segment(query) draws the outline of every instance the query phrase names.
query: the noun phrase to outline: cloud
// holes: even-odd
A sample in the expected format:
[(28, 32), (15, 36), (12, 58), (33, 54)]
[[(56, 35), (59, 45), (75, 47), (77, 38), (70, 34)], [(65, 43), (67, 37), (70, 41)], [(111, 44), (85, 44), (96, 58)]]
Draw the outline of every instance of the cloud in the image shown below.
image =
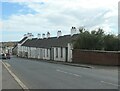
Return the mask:
[(38, 2), (42, 0), (40, 0), (1, 0), (1, 2)]
[[(10, 34), (4, 34), (2, 33), (2, 36), (0, 37), (1, 40), (0, 41), (2, 40), (3, 41), (7, 40), (7, 41), (19, 41), (20, 39), (23, 38), (23, 35), (20, 35), (19, 33), (15, 34), (14, 33), (11, 34), (11, 33)], [(13, 38), (13, 37), (15, 37)], [(19, 38), (17, 39), (17, 38)], [(1, 35), (1, 34), (0, 35)], [(8, 39), (9, 39), (9, 40)], [(18, 40), (19, 39), (19, 40)]]
[[(27, 13), (29, 14), (22, 14), (16, 15), (18, 14), (14, 14), (7, 20), (3, 20), (3, 25), (4, 23), (3, 30), (6, 31), (13, 31), (29, 32), (45, 33), (48, 31), (50, 31), (54, 37), (55, 36), (58, 29), (61, 29), (64, 35), (65, 34), (69, 34), (71, 26), (77, 26), (75, 27), (84, 26), (90, 29), (101, 27), (105, 29), (106, 31), (107, 32), (114, 31), (114, 33), (117, 33), (117, 24), (118, 18), (117, 20), (118, 15), (117, 11), (118, 5), (117, 7), (118, 0), (104, 0), (104, 4), (103, 1), (103, 0), (100, 1), (96, 0), (35, 0), (33, 3), (33, 0), (30, 0), (32, 2), (26, 2), (29, 0), (11, 0), (13, 2), (17, 2), (24, 7), (25, 6), (38, 13), (33, 14), (29, 12)], [(5, 1), (9, 1), (10, 0), (5, 0)]]

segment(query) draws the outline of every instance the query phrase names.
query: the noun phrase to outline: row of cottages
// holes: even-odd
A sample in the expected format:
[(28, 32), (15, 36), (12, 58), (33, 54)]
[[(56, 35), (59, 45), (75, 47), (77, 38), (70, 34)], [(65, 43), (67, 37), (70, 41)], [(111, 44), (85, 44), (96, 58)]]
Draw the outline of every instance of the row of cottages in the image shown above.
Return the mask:
[(72, 51), (73, 47), (72, 43), (78, 36), (77, 32), (76, 34), (76, 29), (77, 28), (73, 27), (72, 26), (71, 33), (70, 35), (64, 35), (63, 37), (61, 31), (58, 31), (57, 33), (57, 37), (50, 37), (50, 33), (48, 31), (47, 36), (45, 39), (45, 34), (42, 35), (42, 38), (40, 38), (40, 34), (39, 33), (37, 38), (33, 38), (33, 35), (29, 33), (29, 34), (22, 39), (18, 44), (18, 56), (22, 57), (31, 58), (41, 59), (50, 60), (59, 61), (68, 62), (72, 62)]

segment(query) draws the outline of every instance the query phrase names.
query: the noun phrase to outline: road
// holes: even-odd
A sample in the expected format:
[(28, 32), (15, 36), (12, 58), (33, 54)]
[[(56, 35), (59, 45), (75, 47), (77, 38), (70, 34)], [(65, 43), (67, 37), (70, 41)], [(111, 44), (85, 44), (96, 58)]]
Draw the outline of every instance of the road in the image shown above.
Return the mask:
[(81, 67), (68, 66), (68, 65), (57, 64), (40, 61), (30, 60), (31, 59), (18, 58), (14, 57), (9, 60), (3, 60), (3, 62), (7, 64), (9, 68), (29, 89), (118, 89), (118, 69), (110, 69), (98, 68), (100, 69), (93, 68), (93, 69)]

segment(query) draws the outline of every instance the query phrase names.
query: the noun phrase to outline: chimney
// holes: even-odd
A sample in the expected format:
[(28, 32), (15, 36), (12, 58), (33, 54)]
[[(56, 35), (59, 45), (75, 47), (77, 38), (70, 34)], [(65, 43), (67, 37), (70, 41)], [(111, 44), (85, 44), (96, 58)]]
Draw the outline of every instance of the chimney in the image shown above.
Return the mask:
[(27, 34), (24, 34), (24, 37), (27, 37)]
[(72, 36), (77, 33), (76, 27), (72, 27), (71, 30), (71, 36)]
[(60, 31), (57, 32), (57, 37), (58, 37), (62, 36), (62, 32)]
[(50, 34), (51, 33), (47, 32), (47, 38), (50, 38)]
[(45, 34), (43, 32), (42, 36), (43, 40), (45, 38)]
[(41, 34), (38, 33), (37, 38), (38, 39), (42, 38), (41, 37)]
[(31, 39), (35, 36), (31, 35), (27, 38)]
[(33, 34), (31, 33), (27, 33), (27, 35), (28, 39), (32, 39), (33, 38)]

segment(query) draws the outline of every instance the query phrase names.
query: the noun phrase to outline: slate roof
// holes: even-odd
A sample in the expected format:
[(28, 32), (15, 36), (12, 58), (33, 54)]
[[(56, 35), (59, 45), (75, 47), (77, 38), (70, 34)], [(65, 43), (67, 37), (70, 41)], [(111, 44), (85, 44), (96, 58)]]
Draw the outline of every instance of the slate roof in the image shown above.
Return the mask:
[(12, 50), (14, 50), (17, 46), (17, 45), (16, 43)]
[(27, 37), (25, 37), (20, 41), (17, 43), (21, 43), (27, 39)]
[(73, 42), (71, 41), (75, 39), (80, 35), (76, 34), (72, 36), (71, 35), (67, 35), (61, 36), (57, 38), (58, 37), (53, 37), (41, 39), (34, 38), (32, 39), (28, 39), (24, 44), (23, 42), (22, 46), (33, 47), (40, 48), (44, 48), (57, 47), (67, 47), (67, 44), (71, 42)]

